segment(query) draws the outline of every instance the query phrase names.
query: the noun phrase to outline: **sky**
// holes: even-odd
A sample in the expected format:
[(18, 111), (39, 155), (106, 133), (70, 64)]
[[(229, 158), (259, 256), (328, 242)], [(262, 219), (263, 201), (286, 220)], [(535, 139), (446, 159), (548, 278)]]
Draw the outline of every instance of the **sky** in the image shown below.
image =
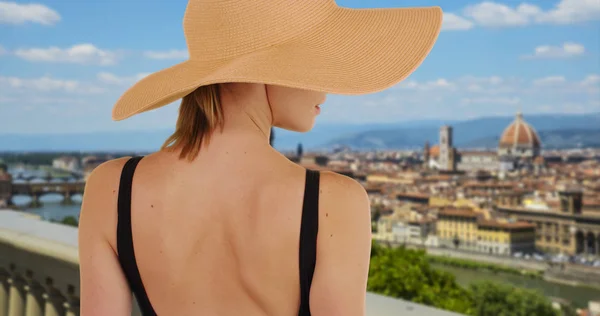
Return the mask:
[[(600, 112), (600, 0), (505, 0), (501, 1), (431, 0), (410, 1), (392, 0), (336, 0), (338, 6), (354, 8), (375, 8), (429, 6), (441, 6), (444, 11), (443, 29), (432, 51), (420, 67), (407, 79), (385, 91), (359, 96), (329, 95), (316, 124), (341, 123), (385, 123), (432, 119), (460, 120), (485, 116), (512, 115), (520, 111), (526, 115), (548, 113), (587, 113)], [(142, 130), (174, 127), (179, 102), (117, 122), (111, 121), (111, 110), (118, 97), (138, 80), (151, 73), (185, 61), (188, 57), (182, 23), (187, 0), (72, 0), (0, 1), (0, 134), (15, 133), (75, 133), (95, 131)]]

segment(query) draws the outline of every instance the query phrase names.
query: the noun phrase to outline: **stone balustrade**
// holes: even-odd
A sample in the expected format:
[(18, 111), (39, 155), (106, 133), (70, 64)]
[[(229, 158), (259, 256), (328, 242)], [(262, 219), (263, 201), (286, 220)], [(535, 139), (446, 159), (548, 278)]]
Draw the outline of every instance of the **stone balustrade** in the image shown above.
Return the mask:
[[(10, 210), (0, 210), (0, 316), (79, 316), (79, 278), (77, 240), (77, 228), (41, 220), (34, 215)], [(367, 316), (417, 315), (440, 316), (458, 316), (456, 314), (405, 301), (368, 293), (367, 298)], [(141, 316), (135, 300), (132, 316)]]

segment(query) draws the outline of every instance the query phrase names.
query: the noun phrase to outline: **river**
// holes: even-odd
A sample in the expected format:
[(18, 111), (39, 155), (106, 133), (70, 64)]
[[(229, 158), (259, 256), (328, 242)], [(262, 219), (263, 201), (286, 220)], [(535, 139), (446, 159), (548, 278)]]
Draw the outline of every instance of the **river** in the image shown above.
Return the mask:
[(30, 196), (20, 196), (18, 195), (13, 197), (13, 201), (17, 207), (28, 212), (40, 215), (44, 220), (61, 220), (65, 217), (72, 216), (78, 219), (81, 206), (81, 202), (82, 196), (78, 194), (72, 196), (73, 205), (62, 205), (61, 203), (63, 199), (62, 195), (56, 194), (47, 194), (40, 197), (39, 201), (42, 203), (42, 206), (37, 208), (31, 208), (27, 207), (31, 200)]
[[(542, 292), (547, 296), (558, 297), (572, 302), (575, 307), (587, 307), (588, 301), (600, 299), (600, 290), (581, 287), (577, 287), (555, 283), (545, 281), (541, 279), (534, 279), (518, 275), (503, 273), (495, 273), (454, 267), (438, 264), (434, 264), (435, 267), (452, 273), (456, 278), (459, 284), (466, 286), (475, 281), (484, 280), (507, 283), (515, 286), (520, 287), (538, 290)], [(27, 196), (15, 196), (13, 201), (24, 210), (38, 215), (47, 220), (61, 220), (67, 216), (73, 216), (78, 219), (81, 205), (81, 195), (76, 195), (72, 197), (74, 205), (61, 205), (62, 196), (57, 194), (49, 194), (41, 197), (42, 206), (38, 208), (28, 208), (26, 205), (32, 200)]]
[(541, 279), (525, 277), (524, 276), (507, 273), (496, 273), (485, 271), (475, 270), (450, 266), (439, 264), (432, 264), (436, 268), (449, 272), (455, 276), (458, 283), (465, 287), (474, 282), (481, 281), (490, 281), (509, 284), (518, 287), (532, 289), (540, 291), (545, 295), (549, 297), (557, 297), (572, 302), (574, 307), (583, 308), (587, 308), (589, 301), (600, 299), (600, 289), (595, 289), (584, 287), (577, 287), (550, 282)]

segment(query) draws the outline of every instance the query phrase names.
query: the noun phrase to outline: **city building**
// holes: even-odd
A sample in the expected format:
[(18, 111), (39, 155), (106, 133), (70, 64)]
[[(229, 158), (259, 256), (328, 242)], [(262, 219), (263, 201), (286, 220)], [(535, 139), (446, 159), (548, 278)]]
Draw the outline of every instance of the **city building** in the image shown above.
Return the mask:
[(109, 160), (113, 159), (114, 158), (110, 156), (100, 157), (92, 155), (91, 155), (83, 158), (82, 157), (81, 164), (81, 169), (83, 170), (84, 174), (84, 178), (87, 182), (88, 175), (89, 176), (94, 169), (103, 163)]
[(533, 127), (524, 120), (522, 115), (519, 111), (514, 119), (504, 130), (499, 139), (497, 151), (473, 150), (457, 150), (453, 143), (453, 128), (449, 126), (441, 126), (439, 137), (439, 144), (430, 147), (428, 142), (424, 145), (423, 154), (424, 166), (428, 169), (434, 169), (447, 172), (462, 171), (475, 171), (479, 170), (508, 172), (517, 168), (528, 167), (540, 169), (544, 167), (545, 163), (543, 159), (535, 159), (540, 156), (541, 142), (537, 133)]
[(397, 243), (417, 245), (431, 247), (438, 247), (438, 239), (435, 233), (435, 220), (431, 219), (422, 219), (420, 220), (411, 220), (407, 222), (396, 222), (392, 227), (392, 241)]
[(377, 222), (377, 230), (372, 234), (374, 239), (382, 241), (397, 242), (402, 238), (399, 236), (403, 236), (404, 232), (400, 231), (403, 228), (398, 224), (408, 221), (410, 214), (410, 205), (406, 204), (405, 203), (404, 207), (396, 208), (390, 213), (380, 216)]
[(480, 219), (477, 224), (477, 250), (486, 253), (502, 255), (510, 255), (518, 252), (525, 253), (533, 253), (535, 250), (535, 225), (525, 222), (513, 222), (498, 220), (490, 220)]
[(436, 227), (437, 231), (438, 239), (440, 246), (450, 248), (475, 251), (477, 250), (477, 221), (479, 214), (467, 208), (457, 208), (450, 207), (442, 209), (438, 213), (438, 218)]
[(567, 186), (561, 186), (557, 188), (559, 199), (558, 206), (549, 209), (525, 207), (520, 204), (507, 205), (498, 203), (496, 210), (499, 215), (509, 217), (536, 225), (536, 248), (545, 252), (560, 253), (571, 255), (586, 254), (600, 256), (600, 214), (593, 209), (589, 210), (585, 209), (583, 201), (583, 193), (580, 189)]
[(522, 114), (519, 112), (512, 123), (504, 130), (498, 144), (498, 155), (502, 157), (508, 157), (520, 159), (525, 159), (529, 162), (533, 162), (534, 157), (540, 156), (541, 142), (535, 129), (524, 120)]
[(486, 218), (485, 214), (474, 211), (468, 208), (445, 208), (438, 213), (437, 230), (439, 244), (445, 247), (449, 248), (480, 252), (498, 255), (510, 255), (517, 252), (532, 253), (535, 249), (535, 225), (521, 221), (514, 221), (499, 219)]
[(10, 200), (12, 196), (12, 176), (8, 172), (7, 165), (0, 161), (0, 208), (8, 206), (11, 202)]
[(451, 126), (442, 126), (440, 129), (439, 146), (438, 169), (444, 171), (456, 171), (456, 162), (455, 158), (456, 150), (453, 145), (453, 130)]
[(67, 170), (72, 171), (78, 171), (80, 168), (80, 162), (78, 158), (71, 156), (64, 156), (56, 158), (53, 161), (53, 167), (59, 169)]
[(477, 151), (474, 150), (470, 151), (458, 151), (456, 155), (457, 161), (456, 168), (461, 171), (476, 171), (480, 170), (489, 171), (495, 171), (498, 169), (499, 165), (498, 155), (494, 152), (486, 151)]
[(427, 142), (423, 150), (428, 152), (423, 154), (424, 164), (427, 169), (433, 169), (447, 172), (464, 171), (475, 171), (479, 170), (494, 171), (498, 169), (498, 154), (494, 152), (478, 150), (462, 151), (457, 150), (453, 144), (453, 128), (449, 126), (444, 126), (440, 127), (439, 145), (430, 146)]

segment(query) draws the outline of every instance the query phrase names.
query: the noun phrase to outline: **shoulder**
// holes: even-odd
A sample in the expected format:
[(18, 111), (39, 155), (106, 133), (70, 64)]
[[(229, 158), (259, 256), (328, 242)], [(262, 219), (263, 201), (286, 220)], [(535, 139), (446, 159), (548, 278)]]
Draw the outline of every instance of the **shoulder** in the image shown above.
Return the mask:
[(345, 215), (352, 215), (364, 219), (365, 215), (370, 217), (370, 203), (368, 195), (364, 187), (356, 180), (349, 177), (334, 172), (326, 171), (322, 171), (320, 178), (320, 199), (324, 207), (331, 210), (345, 213)]
[(366, 191), (360, 183), (354, 179), (344, 175), (335, 172), (329, 171), (320, 171), (321, 184), (329, 189), (334, 191), (337, 193), (358, 193), (362, 196), (366, 196)]
[(131, 157), (123, 157), (107, 161), (97, 166), (89, 175), (86, 180), (86, 190), (89, 188), (93, 189), (97, 187), (101, 187), (107, 184), (111, 183), (115, 183), (118, 185), (120, 178), (121, 173), (123, 168), (125, 164)]
[[(365, 189), (358, 181), (346, 176), (332, 172), (327, 171), (321, 173), (319, 204), (319, 230), (331, 242), (351, 243), (360, 242), (367, 240), (370, 244), (371, 232), (371, 222), (370, 201), (367, 193)], [(337, 238), (328, 238), (334, 236), (343, 237), (344, 241)]]
[(313, 283), (311, 287), (310, 298), (310, 304), (311, 312), (316, 315), (364, 315), (365, 305), (365, 295), (368, 276), (371, 240), (370, 204), (366, 190), (358, 181), (346, 176), (331, 172), (321, 172), (319, 208), (319, 225), (317, 245), (317, 259)]
[[(116, 230), (117, 216), (117, 205), (120, 177), (124, 164), (132, 157), (122, 157), (105, 162), (96, 167), (87, 177), (83, 196), (79, 223), (80, 233), (99, 233), (106, 236), (113, 236), (112, 231)], [(112, 237), (107, 239), (111, 241)]]

